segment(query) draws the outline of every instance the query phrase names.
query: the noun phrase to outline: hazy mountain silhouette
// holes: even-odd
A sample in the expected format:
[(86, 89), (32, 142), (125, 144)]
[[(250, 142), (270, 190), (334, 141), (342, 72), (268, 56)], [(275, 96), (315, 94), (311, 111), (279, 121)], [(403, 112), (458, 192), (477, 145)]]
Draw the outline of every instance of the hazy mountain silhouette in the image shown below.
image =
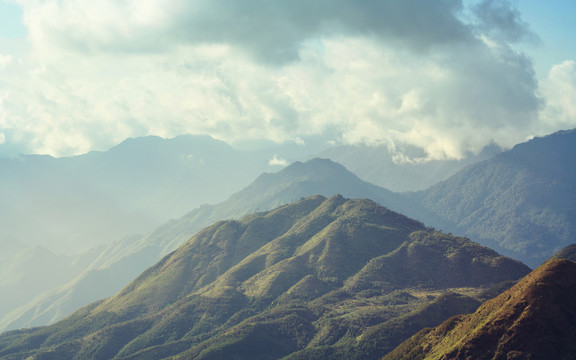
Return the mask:
[[(255, 213), (238, 220), (220, 221), (199, 232), (175, 251), (144, 272), (115, 296), (88, 306), (49, 327), (9, 332), (0, 336), (0, 358), (11, 359), (30, 357), (79, 359), (146, 358), (162, 359), (167, 357), (205, 359), (227, 358), (248, 359), (264, 359), (279, 358), (305, 350), (342, 354), (343, 358), (383, 353), (377, 342), (388, 338), (388, 347), (410, 335), (405, 326), (398, 325), (405, 335), (388, 335), (374, 328), (395, 318), (400, 323), (411, 318), (425, 324), (442, 321), (444, 316), (454, 315), (448, 304), (453, 303), (453, 311), (475, 308), (477, 302), (465, 296), (455, 295), (436, 298), (443, 291), (467, 288), (466, 294), (474, 294), (473, 288), (521, 278), (530, 270), (526, 266), (467, 240), (427, 229), (420, 223), (367, 200), (348, 200), (340, 196), (328, 198), (313, 196), (271, 211)], [(435, 314), (427, 320), (426, 313)]]
[(341, 164), (364, 180), (374, 184), (396, 192), (413, 191), (423, 190), (453, 175), (468, 165), (491, 158), (503, 150), (497, 146), (492, 144), (476, 155), (470, 154), (462, 160), (424, 160), (425, 154), (420, 149), (400, 149), (404, 156), (398, 159), (398, 153), (390, 151), (387, 146), (364, 146), (360, 145), (332, 147), (321, 152), (318, 156), (330, 159)]
[(107, 151), (62, 158), (34, 155), (25, 155), (9, 158), (0, 158), (0, 204), (2, 239), (13, 238), (28, 244), (39, 244), (54, 251), (74, 253), (130, 235), (150, 231), (171, 218), (179, 217), (200, 204), (221, 201), (242, 188), (263, 172), (279, 168), (269, 165), (265, 154), (258, 154), (236, 151), (225, 143), (206, 136), (190, 136), (167, 139), (152, 136), (127, 140)]
[(516, 285), (497, 297), (484, 303), (474, 314), (457, 316), (448, 320), (436, 328), (422, 330), (383, 359), (389, 360), (398, 359), (533, 359), (573, 359), (576, 352), (576, 325), (574, 321), (576, 314), (576, 263), (570, 260), (553, 259), (540, 266)]
[(2, 295), (0, 298), (0, 309), (9, 309), (17, 307), (33, 299), (37, 294), (51, 289), (74, 278), (69, 274), (79, 270), (74, 265), (71, 259), (65, 256), (57, 255), (40, 246), (30, 248), (25, 248), (17, 252), (0, 263), (0, 292)]
[[(573, 242), (576, 237), (576, 147), (576, 130), (560, 132), (523, 143), (486, 161), (472, 165), (446, 180), (425, 191), (413, 194), (409, 197), (418, 201), (429, 211), (454, 226), (445, 225), (444, 229), (464, 234), (475, 240), (535, 267), (547, 259), (557, 251)], [(424, 213), (419, 219), (431, 224)]]

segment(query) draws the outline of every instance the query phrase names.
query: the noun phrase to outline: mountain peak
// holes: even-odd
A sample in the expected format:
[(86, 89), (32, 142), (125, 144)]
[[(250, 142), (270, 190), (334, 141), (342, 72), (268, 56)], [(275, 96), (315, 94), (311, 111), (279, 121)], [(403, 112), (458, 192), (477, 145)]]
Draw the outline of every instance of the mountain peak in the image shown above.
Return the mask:
[(526, 142), (516, 145), (509, 151), (500, 154), (495, 158), (505, 160), (513, 160), (522, 164), (532, 171), (537, 171), (539, 175), (545, 175), (549, 177), (576, 180), (576, 171), (571, 167), (565, 165), (568, 163), (572, 164), (576, 163), (576, 129), (560, 131), (541, 137), (536, 137)]
[(232, 148), (226, 143), (220, 140), (217, 140), (207, 135), (192, 135), (180, 135), (173, 138), (163, 138), (158, 136), (152, 135), (142, 137), (128, 138), (119, 144), (110, 149), (109, 152), (115, 154), (121, 153), (124, 154), (148, 154), (160, 151), (164, 152), (168, 151), (185, 153), (189, 151), (201, 151), (205, 152), (209, 150), (227, 150), (232, 151)]
[(323, 173), (327, 171), (333, 174), (338, 172), (352, 174), (344, 166), (329, 159), (321, 158), (314, 158), (304, 162), (297, 161), (291, 164), (281, 171), (278, 174), (285, 173), (283, 174), (298, 175), (304, 173), (308, 174), (312, 171), (319, 173)]

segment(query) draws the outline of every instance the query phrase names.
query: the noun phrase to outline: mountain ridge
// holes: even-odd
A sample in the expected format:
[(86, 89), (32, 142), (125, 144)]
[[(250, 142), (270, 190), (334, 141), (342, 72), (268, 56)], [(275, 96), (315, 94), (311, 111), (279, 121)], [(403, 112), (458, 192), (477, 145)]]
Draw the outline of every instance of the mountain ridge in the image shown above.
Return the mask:
[[(310, 342), (340, 349), (338, 341), (349, 342), (364, 333), (367, 327), (409, 312), (416, 305), (428, 301), (425, 295), (444, 291), (447, 286), (477, 286), (466, 279), (441, 283), (442, 273), (436, 270), (438, 282), (421, 281), (418, 274), (407, 276), (414, 280), (403, 285), (393, 281), (387, 284), (374, 280), (374, 271), (368, 265), (372, 259), (392, 252), (406, 242), (416, 244), (414, 256), (424, 262), (433, 249), (446, 259), (457, 249), (469, 253), (470, 257), (459, 257), (462, 264), (483, 262), (487, 268), (471, 268), (472, 272), (492, 274), (480, 282), (485, 285), (521, 276), (529, 270), (519, 262), (504, 258), (492, 251), (465, 240), (432, 231), (416, 221), (382, 207), (369, 200), (314, 196), (265, 212), (248, 215), (238, 220), (220, 221), (199, 232), (181, 247), (144, 272), (115, 296), (88, 306), (50, 327), (5, 333), (0, 340), (0, 358), (19, 356), (51, 356), (82, 359), (113, 358), (136, 358), (140, 356), (189, 358), (193, 354), (206, 359), (241, 348), (246, 359), (261, 357), (249, 346), (256, 340), (271, 358), (281, 357), (303, 349)], [(354, 324), (356, 336), (342, 334), (330, 339), (328, 329), (350, 321)], [(356, 274), (368, 274), (360, 292), (346, 287)], [(515, 271), (504, 270), (503, 263), (509, 264)], [(354, 351), (365, 352), (355, 345)], [(409, 291), (404, 296), (396, 291)], [(381, 300), (388, 299), (383, 307)]]
[[(395, 195), (389, 191), (362, 181), (342, 166), (327, 159), (313, 159), (303, 163), (297, 162), (276, 173), (266, 173), (261, 175), (251, 184), (222, 203), (214, 205), (202, 205), (176, 220), (171, 220), (150, 233), (143, 236), (129, 237), (100, 249), (97, 257), (85, 271), (94, 271), (90, 276), (80, 275), (84, 278), (74, 280), (79, 286), (101, 288), (103, 294), (99, 297), (92, 296), (83, 300), (78, 298), (81, 294), (70, 290), (72, 285), (63, 285), (59, 291), (55, 290), (48, 294), (44, 294), (10, 313), (0, 320), (0, 327), (32, 326), (43, 325), (33, 320), (37, 317), (57, 319), (55, 312), (62, 314), (78, 309), (69, 307), (63, 308), (64, 304), (86, 304), (96, 300), (103, 296), (111, 296), (140, 273), (193, 236), (196, 232), (211, 223), (224, 219), (238, 218), (249, 213), (267, 210), (319, 193), (328, 197), (341, 192), (347, 197), (371, 198), (392, 208), (397, 203)], [(93, 284), (85, 284), (89, 279)]]
[(497, 297), (484, 303), (474, 314), (453, 317), (436, 328), (422, 330), (385, 357), (384, 360), (417, 359), (438, 359), (443, 358), (458, 359), (462, 358), (489, 359), (519, 358), (526, 359), (573, 359), (576, 336), (576, 328), (572, 320), (576, 312), (576, 303), (574, 295), (576, 291), (576, 262), (564, 259), (552, 259), (534, 270), (517, 284)]
[[(576, 129), (553, 134), (516, 145), (512, 150), (501, 153), (491, 159), (469, 166), (453, 176), (422, 192), (407, 194), (410, 198), (445, 221), (444, 229), (463, 234), (502, 253), (520, 260), (533, 267), (538, 266), (556, 252), (570, 243), (576, 235), (576, 172), (571, 164), (576, 163)], [(429, 223), (426, 213), (422, 213), (421, 220)]]

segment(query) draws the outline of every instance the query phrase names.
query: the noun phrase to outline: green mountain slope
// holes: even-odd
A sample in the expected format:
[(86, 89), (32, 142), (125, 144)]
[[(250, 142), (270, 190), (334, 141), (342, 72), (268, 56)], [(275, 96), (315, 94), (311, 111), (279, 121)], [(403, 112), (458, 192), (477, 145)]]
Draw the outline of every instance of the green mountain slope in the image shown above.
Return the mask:
[[(517, 145), (511, 150), (500, 154), (492, 159), (470, 166), (457, 174), (425, 191), (409, 195), (413, 199), (419, 201), (422, 206), (452, 225), (441, 227), (452, 231), (465, 234), (474, 240), (535, 267), (572, 242), (576, 235), (576, 149), (576, 130), (557, 133)], [(435, 224), (424, 215), (418, 218), (430, 224)]]
[(385, 357), (386, 360), (401, 359), (546, 359), (573, 359), (576, 352), (576, 326), (573, 320), (576, 315), (576, 263), (569, 260), (553, 259), (542, 265), (527, 276), (515, 286), (493, 299), (486, 302), (473, 314), (454, 317), (435, 328), (422, 330)]
[[(348, 200), (340, 196), (328, 198), (315, 196), (266, 212), (256, 213), (237, 220), (221, 221), (201, 231), (180, 247), (143, 273), (114, 297), (89, 305), (50, 327), (10, 332), (0, 335), (0, 359), (36, 358), (97, 359), (159, 359), (171, 357), (186, 359), (276, 359), (303, 351), (340, 354), (331, 358), (348, 358), (351, 350), (358, 358), (369, 354), (381, 355), (417, 330), (412, 321), (432, 326), (458, 311), (471, 311), (478, 303), (465, 295), (478, 294), (481, 287), (521, 277), (529, 271), (527, 267), (467, 240), (427, 229), (420, 223), (367, 200)], [(389, 335), (381, 325), (388, 322), (396, 323), (399, 330)], [(461, 294), (438, 296), (450, 289)], [(383, 340), (387, 345), (378, 347)]]
[(295, 201), (303, 197), (319, 194), (329, 197), (338, 194), (351, 198), (368, 198), (395, 210), (405, 211), (395, 194), (361, 180), (342, 166), (327, 159), (313, 159), (304, 163), (297, 162), (276, 173), (266, 173), (260, 176), (251, 184), (222, 203), (214, 205), (204, 205), (194, 210), (177, 220), (172, 220), (145, 236), (134, 236), (113, 243), (98, 251), (95, 259), (89, 261), (84, 270), (67, 283), (43, 293), (27, 303), (20, 301), (20, 306), (0, 318), (0, 330), (45, 325), (56, 321), (85, 305), (104, 297), (112, 296), (140, 273), (185, 242), (202, 228), (222, 219), (238, 218), (249, 213), (266, 210)]

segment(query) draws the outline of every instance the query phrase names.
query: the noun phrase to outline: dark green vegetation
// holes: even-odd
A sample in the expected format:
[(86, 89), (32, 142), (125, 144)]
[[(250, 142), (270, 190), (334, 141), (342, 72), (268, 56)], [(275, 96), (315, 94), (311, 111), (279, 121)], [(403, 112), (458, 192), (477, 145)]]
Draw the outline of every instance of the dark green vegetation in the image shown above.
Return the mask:
[(453, 317), (434, 329), (424, 329), (402, 344), (383, 359), (387, 360), (444, 359), (531, 359), (536, 360), (559, 359), (573, 359), (576, 352), (576, 262), (563, 259), (552, 259), (539, 267), (514, 286), (497, 297), (484, 303), (474, 314)]
[[(457, 174), (423, 192), (412, 194), (411, 197), (452, 226), (441, 225), (443, 229), (466, 235), (472, 239), (532, 266), (536, 267), (562, 248), (573, 242), (576, 237), (576, 157), (576, 129), (557, 133), (517, 145), (511, 150), (500, 154), (492, 159), (470, 166)], [(431, 225), (437, 223), (424, 215), (417, 218)]]
[(328, 199), (317, 195), (271, 211), (253, 214), (236, 221), (221, 221), (201, 231), (175, 251), (147, 270), (115, 296), (88, 306), (49, 327), (8, 332), (0, 336), (0, 359), (161, 359), (173, 356), (177, 359), (245, 359), (312, 358), (355, 359), (380, 357), (423, 326), (435, 326), (450, 316), (475, 310), (485, 287), (524, 276), (529, 270), (526, 266), (467, 240), (427, 229), (421, 223), (389, 210), (369, 200), (350, 200), (337, 196)]

